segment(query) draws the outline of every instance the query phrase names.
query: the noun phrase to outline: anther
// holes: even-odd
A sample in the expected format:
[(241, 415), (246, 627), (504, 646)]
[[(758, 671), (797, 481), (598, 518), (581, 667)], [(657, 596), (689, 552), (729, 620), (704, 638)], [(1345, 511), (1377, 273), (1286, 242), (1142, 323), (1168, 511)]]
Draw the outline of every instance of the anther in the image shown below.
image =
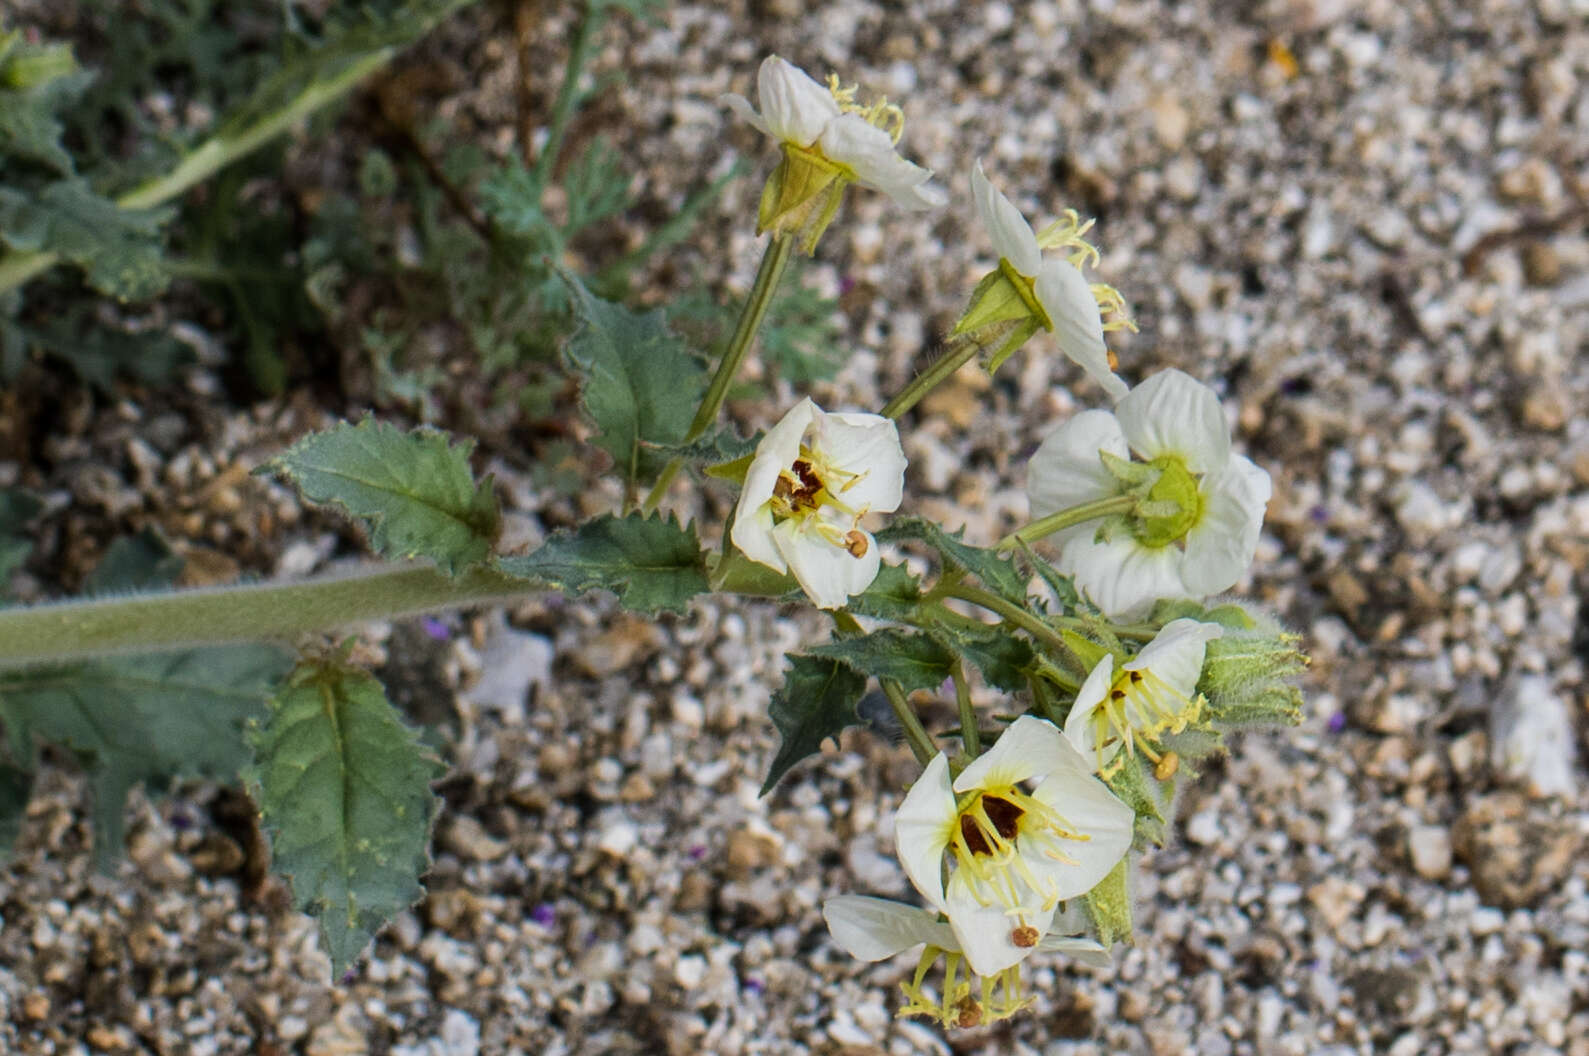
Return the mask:
[(981, 1024), (983, 1014), (981, 1006), (974, 998), (967, 996), (960, 1001), (956, 1007), (957, 1012), (956, 1025), (962, 1029), (968, 1029)]
[(845, 548), (853, 557), (858, 558), (865, 556), (869, 547), (867, 536), (857, 529), (851, 529), (844, 537)]
[(1179, 761), (1177, 753), (1173, 751), (1166, 751), (1154, 768), (1154, 776), (1157, 780), (1166, 781), (1172, 778), (1178, 770)]
[(1014, 945), (1020, 948), (1026, 949), (1036, 946), (1040, 936), (1037, 929), (1029, 925), (1023, 925), (1014, 929), (1011, 934), (1011, 940)]

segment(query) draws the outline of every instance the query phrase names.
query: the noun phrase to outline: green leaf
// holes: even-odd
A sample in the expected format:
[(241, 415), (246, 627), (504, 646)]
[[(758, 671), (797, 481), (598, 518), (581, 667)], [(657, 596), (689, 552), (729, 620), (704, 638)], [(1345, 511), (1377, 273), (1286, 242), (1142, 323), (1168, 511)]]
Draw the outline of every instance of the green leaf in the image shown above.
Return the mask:
[(319, 504), (335, 503), (367, 526), (373, 548), (392, 558), (427, 557), (452, 576), (489, 558), (500, 526), (498, 507), (489, 478), (476, 485), (467, 462), (473, 441), (452, 443), (447, 433), (424, 427), (408, 432), (367, 418), (356, 425), (341, 423), (329, 430), (307, 436), (261, 469), (290, 480), (307, 501)]
[(905, 691), (937, 688), (949, 677), (955, 661), (955, 655), (934, 637), (887, 628), (863, 636), (838, 639), (812, 649), (811, 655), (841, 660), (863, 675), (897, 681)]
[[(714, 430), (687, 444), (648, 444), (670, 458), (677, 457), (692, 465), (719, 467), (727, 463), (743, 461), (748, 469), (748, 457), (753, 455), (764, 434), (760, 430), (750, 438), (742, 438), (730, 425)], [(709, 475), (717, 475), (708, 469)], [(739, 479), (744, 479), (741, 471)]]
[(33, 781), (31, 773), (8, 763), (0, 763), (0, 862), (9, 857), (20, 834), (25, 817)]
[(972, 546), (961, 539), (961, 532), (949, 534), (935, 524), (916, 517), (895, 518), (875, 536), (879, 543), (914, 540), (926, 543), (938, 552), (946, 565), (974, 575), (989, 589), (1011, 602), (1025, 605), (1025, 581), (1010, 561), (998, 555), (994, 550)]
[(154, 589), (170, 585), (178, 578), (185, 563), (183, 558), (175, 553), (162, 537), (150, 528), (136, 535), (119, 537), (113, 541), (83, 584), (83, 594), (94, 595)]
[(604, 137), (597, 136), (565, 170), (561, 183), (567, 198), (565, 234), (570, 236), (620, 213), (630, 205), (631, 197), (629, 189), (632, 179), (630, 171), (621, 164), (621, 156)]
[(1082, 606), (1082, 601), (1072, 578), (1059, 572), (1048, 562), (1034, 552), (1024, 539), (1020, 539), (1019, 544), (1023, 554), (1031, 565), (1050, 588), (1061, 605), (1063, 612), (1072, 613), (1077, 612)]
[(16, 251), (53, 253), (81, 267), (93, 288), (123, 300), (142, 300), (163, 292), (170, 278), (163, 261), (159, 230), (173, 210), (123, 210), (110, 200), (94, 193), (83, 179), (66, 179), (49, 184), (37, 196), (0, 186), (0, 240)]
[(979, 668), (988, 684), (1012, 693), (1028, 687), (1027, 678), (1036, 656), (1027, 641), (1002, 628), (990, 626), (984, 631), (974, 631), (968, 628), (941, 626), (933, 629), (932, 634), (952, 650), (965, 657)]
[(532, 554), (498, 560), (498, 567), (509, 575), (540, 582), (574, 595), (598, 588), (613, 591), (626, 608), (648, 612), (666, 610), (683, 613), (690, 598), (709, 590), (704, 557), (693, 526), (683, 527), (672, 517), (651, 517), (634, 513), (621, 517), (606, 514), (574, 529), (557, 532)]
[(620, 305), (598, 299), (573, 278), (567, 280), (581, 328), (564, 347), (568, 364), (583, 377), (582, 394), (584, 407), (600, 431), (595, 444), (611, 454), (621, 475), (630, 484), (655, 477), (669, 460), (658, 447), (682, 442), (706, 387), (706, 370), (697, 356), (667, 328), (661, 310), (637, 314)]
[(781, 735), (781, 743), (759, 794), (765, 796), (795, 764), (818, 752), (824, 739), (837, 736), (845, 727), (864, 724), (857, 714), (856, 706), (865, 689), (867, 679), (840, 660), (790, 654), (784, 685), (774, 694), (769, 707), (769, 716)]
[(64, 176), (74, 172), (73, 160), (60, 141), (64, 128), (57, 115), (60, 110), (77, 98), (93, 79), (93, 75), (79, 69), (67, 45), (34, 45), (24, 42), (21, 31), (0, 34), (0, 158), (7, 154), (44, 164)]
[(39, 496), (23, 488), (12, 487), (0, 490), (0, 594), (5, 594), (5, 585), (12, 573), (23, 564), (31, 553), (34, 544), (30, 526), (44, 510), (44, 502)]
[(297, 906), (315, 917), (336, 978), (352, 965), (380, 927), (424, 894), (418, 880), (427, 867), (430, 828), (437, 801), (429, 785), (444, 769), (391, 707), (379, 682), (364, 671), (333, 665), (306, 664), (294, 673), (287, 688), (270, 703), (269, 716), (251, 735), (256, 761), (247, 776), (270, 836), (275, 870), (290, 877)]
[(885, 564), (881, 565), (878, 575), (865, 592), (851, 597), (847, 607), (852, 613), (878, 619), (902, 621), (913, 615), (921, 597), (920, 580), (901, 565)]
[(263, 711), (265, 702), (290, 663), (283, 651), (262, 645), (207, 648), (0, 673), (0, 710), (17, 762), (31, 764), (39, 741), (64, 745), (82, 757), (94, 795), (95, 859), (101, 869), (109, 869), (123, 841), (126, 793), (138, 782), (162, 782), (178, 776), (235, 777), (248, 759), (243, 724)]

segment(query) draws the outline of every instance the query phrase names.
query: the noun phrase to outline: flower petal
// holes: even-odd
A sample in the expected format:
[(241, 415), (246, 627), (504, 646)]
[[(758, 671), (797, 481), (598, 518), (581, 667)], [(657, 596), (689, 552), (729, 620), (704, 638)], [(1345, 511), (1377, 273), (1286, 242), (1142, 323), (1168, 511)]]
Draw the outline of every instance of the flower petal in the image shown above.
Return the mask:
[(932, 172), (903, 159), (896, 151), (888, 133), (868, 123), (858, 115), (847, 112), (828, 124), (820, 138), (820, 148), (827, 158), (850, 169), (860, 184), (882, 191), (906, 208), (919, 209), (939, 207), (948, 200), (942, 189), (929, 184)]
[(1088, 282), (1076, 266), (1058, 256), (1044, 259), (1036, 277), (1034, 293), (1053, 324), (1055, 336), (1062, 352), (1077, 364), (1105, 390), (1112, 400), (1120, 400), (1128, 392), (1126, 384), (1112, 372), (1105, 343), (1100, 308)]
[(773, 495), (780, 473), (789, 468), (798, 457), (801, 442), (806, 431), (823, 413), (808, 397), (793, 406), (776, 425), (765, 434), (748, 469), (737, 505), (730, 534), (731, 540), (748, 558), (785, 573), (787, 566), (772, 537), (772, 514), (767, 504)]
[(1118, 491), (1118, 484), (1103, 466), (1098, 453), (1106, 452), (1124, 459), (1129, 457), (1128, 447), (1114, 415), (1105, 410), (1090, 410), (1074, 415), (1047, 436), (1029, 461), (1027, 486), (1032, 517), (1039, 518), (1069, 507), (1111, 496)]
[[(982, 905), (964, 885), (951, 882), (946, 912), (953, 932), (973, 972), (984, 977), (990, 977), (1023, 960), (1037, 949), (1035, 945), (1028, 947), (1017, 946), (1013, 940), (1013, 931), (1021, 922), (1021, 917), (1012, 916), (1000, 905)], [(1028, 912), (1022, 914), (1026, 925), (1036, 928), (1040, 934), (1044, 933), (1053, 915), (1053, 908), (1045, 913), (1040, 906), (1040, 899), (1035, 899)]]
[(955, 949), (958, 944), (949, 925), (938, 920), (936, 915), (919, 907), (888, 899), (849, 895), (833, 897), (824, 902), (822, 912), (834, 941), (851, 955), (863, 961), (878, 961), (923, 944), (931, 944), (943, 949)]
[(930, 761), (901, 804), (895, 818), (895, 840), (897, 852), (908, 877), (932, 907), (942, 910), (944, 906), (943, 857), (958, 822), (956, 802), (950, 785), (948, 759), (942, 752)]
[(1207, 642), (1222, 636), (1223, 628), (1216, 624), (1183, 617), (1170, 622), (1134, 657), (1122, 665), (1124, 670), (1147, 670), (1170, 686), (1179, 695), (1190, 698), (1195, 690), (1204, 661)]
[(766, 126), (772, 135), (802, 147), (810, 147), (821, 135), (825, 127), (841, 114), (840, 108), (829, 90), (798, 68), (773, 54), (764, 60), (758, 72), (758, 99)]
[[(1063, 901), (1087, 893), (1110, 872), (1130, 847), (1134, 832), (1135, 812), (1111, 792), (1103, 782), (1087, 774), (1071, 771), (1052, 774), (1032, 792), (1034, 798), (1054, 809), (1088, 839), (1084, 840), (1035, 840), (1023, 831), (1016, 848), (1033, 872), (1053, 884), (1048, 894)], [(1059, 847), (1072, 862), (1059, 861), (1044, 853), (1049, 847)]]
[(736, 93), (723, 93), (718, 98), (719, 103), (727, 106), (743, 119), (764, 134), (772, 136), (772, 132), (766, 123), (748, 100), (743, 96)]
[(1085, 758), (1098, 761), (1095, 727), (1091, 721), (1094, 711), (1104, 703), (1113, 679), (1113, 654), (1106, 654), (1098, 662), (1081, 685), (1066, 721), (1064, 732), (1066, 738)]
[(1230, 454), (1229, 428), (1217, 396), (1212, 389), (1173, 367), (1154, 374), (1123, 397), (1115, 407), (1122, 430), (1132, 449), (1148, 461), (1169, 453), (1181, 457), (1190, 471), (1197, 474), (1218, 472), (1224, 468)]
[(1112, 961), (1107, 950), (1096, 941), (1080, 937), (1070, 937), (1051, 934), (1042, 938), (1037, 945), (1037, 951), (1063, 953), (1078, 962), (1094, 968), (1110, 968)]
[(849, 486), (841, 489), (835, 496), (851, 508), (890, 513), (897, 509), (902, 498), (903, 478), (907, 463), (894, 422), (880, 415), (853, 413), (830, 413), (822, 417), (818, 442), (823, 452), (838, 469), (862, 475)]
[(1200, 490), (1203, 497), (1202, 515), (1186, 537), (1186, 558), (1182, 573), (1187, 592), (1199, 597), (1225, 590), (1236, 583), (1251, 563), (1255, 553), (1272, 487), (1268, 473), (1243, 456), (1235, 455), (1230, 458), (1223, 473), (1203, 481)]
[(1046, 775), (1051, 772), (1060, 753), (1069, 746), (1061, 732), (1050, 722), (1028, 715), (1023, 715), (1015, 720), (1003, 733), (993, 747), (968, 765), (954, 782), (953, 789), (958, 794), (977, 788), (992, 789), (1008, 787), (1029, 779)]
[(875, 578), (880, 567), (880, 556), (872, 537), (867, 535), (867, 549), (858, 557), (844, 547), (831, 542), (816, 530), (818, 521), (810, 518), (790, 518), (776, 525), (772, 530), (773, 541), (789, 569), (813, 603), (824, 609), (843, 608), (851, 595), (863, 592)]
[(1036, 277), (1042, 262), (1041, 252), (1032, 229), (1017, 207), (986, 179), (980, 159), (972, 169), (971, 180), (974, 200), (995, 252), (1003, 259), (1007, 259), (1017, 272), (1028, 278)]
[(1109, 619), (1129, 621), (1145, 616), (1152, 604), (1161, 599), (1187, 597), (1187, 591), (1181, 579), (1182, 553), (1172, 546), (1153, 548), (1144, 547), (1127, 535), (1100, 543), (1091, 535), (1068, 538), (1065, 542), (1057, 567), (1072, 577), (1077, 589), (1087, 595)]

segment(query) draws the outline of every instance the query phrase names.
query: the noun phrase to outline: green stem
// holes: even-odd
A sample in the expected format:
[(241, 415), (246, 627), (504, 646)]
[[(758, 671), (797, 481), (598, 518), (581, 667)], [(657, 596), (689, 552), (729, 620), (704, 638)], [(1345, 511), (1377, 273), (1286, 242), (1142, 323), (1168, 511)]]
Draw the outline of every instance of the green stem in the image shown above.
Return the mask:
[(516, 599), (542, 591), (536, 584), (479, 567), (453, 580), (431, 566), (390, 563), (288, 583), (270, 583), (86, 600), (73, 600), (0, 610), (0, 669), (128, 653), (285, 638), (375, 620)]
[(986, 590), (965, 584), (958, 584), (943, 592), (943, 596), (959, 598), (998, 614), (1011, 623), (1048, 645), (1062, 649), (1067, 648), (1061, 635), (1045, 623), (1024, 609)]
[(933, 388), (952, 375), (977, 354), (980, 347), (976, 342), (962, 337), (952, 339), (948, 349), (922, 373), (918, 375), (899, 393), (884, 406), (881, 413), (885, 418), (896, 419), (912, 408)]
[(963, 746), (967, 755), (974, 759), (981, 754), (980, 732), (975, 708), (971, 699), (969, 688), (962, 663), (956, 662), (951, 670), (951, 675), (955, 686), (960, 722), (960, 732)]
[(1029, 543), (1061, 530), (1086, 521), (1131, 511), (1137, 505), (1137, 499), (1129, 495), (1116, 495), (1060, 510), (1030, 523), (1001, 539), (996, 545), (995, 550), (1007, 550), (1024, 541)]
[[(771, 303), (794, 246), (794, 239), (780, 235), (772, 238), (765, 251), (749, 296), (697, 413), (684, 438), (684, 443), (690, 443), (705, 433), (716, 420), (731, 384), (745, 359)], [(644, 502), (643, 510), (648, 513), (654, 510), (683, 464), (682, 458), (675, 457), (668, 463)]]
[(918, 761), (924, 767), (938, 754), (938, 750), (910, 704), (901, 686), (893, 680), (881, 679), (880, 683), (885, 694), (888, 698)]
[[(172, 170), (129, 191), (115, 200), (118, 207), (130, 210), (149, 209), (168, 202), (291, 127), (295, 123), (348, 92), (371, 73), (388, 63), (399, 49), (387, 46), (363, 57), (329, 81), (312, 83), (290, 102), (234, 134), (222, 134), (208, 140), (183, 157)], [(13, 252), (0, 261), (0, 293), (19, 287), (58, 263), (58, 255), (46, 252)]]
[(1118, 637), (1138, 641), (1150, 641), (1160, 633), (1161, 628), (1151, 624), (1116, 625), (1083, 618), (1069, 617), (1052, 617), (1053, 623), (1059, 626), (1082, 631), (1097, 631), (1100, 627)]
[(566, 130), (578, 102), (578, 80), (588, 60), (595, 34), (602, 20), (601, 8), (593, 4), (588, 4), (576, 30), (565, 64), (563, 79), (553, 109), (547, 138), (537, 159), (533, 174), (535, 187), (545, 188), (562, 145)]

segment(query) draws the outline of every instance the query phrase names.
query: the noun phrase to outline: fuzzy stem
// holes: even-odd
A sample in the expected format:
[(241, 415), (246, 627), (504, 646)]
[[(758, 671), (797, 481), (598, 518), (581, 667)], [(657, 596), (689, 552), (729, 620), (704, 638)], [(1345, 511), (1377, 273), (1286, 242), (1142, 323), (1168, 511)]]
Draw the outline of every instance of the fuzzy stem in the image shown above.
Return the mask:
[(1062, 637), (1045, 623), (1024, 609), (988, 591), (962, 583), (942, 591), (942, 596), (958, 598), (984, 608), (1001, 616), (1008, 622), (1027, 632), (1044, 643), (1057, 648), (1067, 648)]
[(883, 407), (881, 414), (889, 419), (897, 419), (913, 407), (932, 389), (952, 375), (976, 355), (980, 347), (976, 342), (964, 337), (951, 339), (948, 349), (924, 371), (918, 375)]
[(509, 600), (541, 592), (543, 586), (480, 567), (452, 579), (431, 566), (405, 563), (368, 566), (295, 582), (254, 584), (141, 595), (64, 601), (0, 610), (0, 669), (129, 653), (284, 638), (375, 620)]
[[(766, 248), (751, 291), (714, 376), (684, 439), (686, 444), (698, 439), (716, 420), (729, 388), (749, 350), (772, 301), (794, 245), (794, 239), (779, 234), (773, 237)], [(643, 510), (648, 513), (654, 510), (683, 464), (682, 458), (676, 457), (669, 462), (645, 499)]]
[(881, 679), (880, 684), (890, 703), (919, 764), (925, 767), (937, 753), (937, 749), (908, 700), (900, 684), (890, 679)]
[(1000, 540), (995, 547), (998, 551), (1007, 550), (1024, 541), (1029, 543), (1066, 528), (1091, 520), (1131, 511), (1137, 504), (1137, 498), (1129, 495), (1115, 495), (1060, 510), (1028, 524)]
[(975, 708), (972, 702), (962, 662), (957, 662), (950, 671), (955, 687), (960, 720), (960, 730), (963, 747), (968, 756), (973, 759), (981, 754), (980, 732)]

